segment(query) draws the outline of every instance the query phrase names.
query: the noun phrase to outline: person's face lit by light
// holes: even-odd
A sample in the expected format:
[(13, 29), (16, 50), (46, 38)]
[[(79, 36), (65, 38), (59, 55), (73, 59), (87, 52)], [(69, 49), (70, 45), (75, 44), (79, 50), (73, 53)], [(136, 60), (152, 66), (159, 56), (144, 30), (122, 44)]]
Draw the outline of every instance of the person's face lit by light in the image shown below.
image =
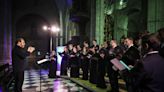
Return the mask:
[(97, 43), (94, 39), (93, 42), (92, 42), (95, 47), (97, 44)]
[(89, 47), (88, 43), (84, 42), (83, 45), (84, 43), (84, 47)]
[(64, 47), (64, 51), (67, 52), (68, 52), (68, 48), (66, 47)]
[(76, 53), (77, 53), (77, 48), (75, 47), (73, 47), (73, 52)]
[(72, 50), (73, 49), (73, 45), (71, 44), (69, 44), (69, 50)]
[(56, 52), (53, 50), (51, 53), (51, 55), (56, 55)]
[(19, 47), (24, 48), (25, 46), (25, 40), (23, 39), (21, 39), (17, 44)]
[(77, 46), (78, 51), (82, 50), (81, 49), (80, 45), (77, 45)]
[(117, 46), (116, 41), (115, 40), (111, 40), (110, 44), (112, 47), (113, 48)]

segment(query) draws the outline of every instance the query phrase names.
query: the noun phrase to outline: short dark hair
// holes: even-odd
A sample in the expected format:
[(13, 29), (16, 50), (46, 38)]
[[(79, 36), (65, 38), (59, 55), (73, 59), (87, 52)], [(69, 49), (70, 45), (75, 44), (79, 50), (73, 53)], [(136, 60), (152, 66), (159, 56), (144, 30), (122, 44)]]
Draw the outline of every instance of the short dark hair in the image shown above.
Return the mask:
[(96, 38), (95, 40), (94, 38), (93, 41), (97, 42)]
[(160, 45), (160, 41), (157, 34), (153, 33), (152, 34), (146, 35), (142, 37), (142, 46), (145, 46), (145, 44), (148, 44), (149, 47), (148, 50), (152, 49), (155, 50), (159, 50)]
[(127, 37), (124, 39), (128, 39), (133, 41), (134, 39), (131, 37)]
[(22, 38), (17, 38), (15, 42), (16, 45), (18, 42), (22, 42), (20, 41), (25, 39)]

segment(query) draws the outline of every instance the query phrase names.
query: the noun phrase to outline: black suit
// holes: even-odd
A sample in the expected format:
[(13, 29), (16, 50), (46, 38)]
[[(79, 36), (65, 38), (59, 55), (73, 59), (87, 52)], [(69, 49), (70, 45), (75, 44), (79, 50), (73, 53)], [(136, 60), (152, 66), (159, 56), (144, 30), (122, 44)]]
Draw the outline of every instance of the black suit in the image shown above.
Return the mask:
[(22, 92), (22, 87), (24, 79), (24, 75), (25, 63), (26, 55), (27, 57), (30, 53), (26, 50), (18, 46), (15, 46), (12, 51), (12, 63), (14, 75), (15, 83), (15, 89), (14, 87), (15, 92)]
[(143, 60), (143, 65), (144, 71), (140, 72), (136, 78), (137, 80), (135, 81), (138, 81), (134, 84), (137, 84), (134, 86), (136, 86), (143, 92), (164, 92), (164, 71), (163, 73), (164, 69), (164, 58), (162, 57), (157, 53), (150, 53), (148, 54), (147, 54), (145, 58)]

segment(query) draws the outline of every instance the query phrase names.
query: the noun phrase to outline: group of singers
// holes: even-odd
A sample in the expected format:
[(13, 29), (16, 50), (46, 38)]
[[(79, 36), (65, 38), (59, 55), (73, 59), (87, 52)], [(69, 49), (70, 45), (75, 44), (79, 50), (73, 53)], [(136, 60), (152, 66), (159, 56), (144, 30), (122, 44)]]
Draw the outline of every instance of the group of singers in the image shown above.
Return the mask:
[[(157, 32), (158, 33), (148, 34), (142, 36), (142, 39), (137, 40), (137, 44), (132, 43), (134, 42), (132, 38), (130, 37), (124, 38), (120, 44), (118, 46), (116, 40), (112, 40), (104, 43), (103, 45), (99, 46), (95, 40), (92, 41), (93, 45), (89, 47), (89, 43), (86, 41), (83, 42), (83, 46), (77, 45), (71, 43), (66, 46), (65, 47), (63, 52), (58, 54), (62, 56), (61, 67), (61, 75), (66, 75), (67, 77), (67, 72), (69, 68), (70, 70), (70, 77), (75, 77), (75, 78), (79, 77), (80, 73), (80, 68), (82, 71), (82, 79), (87, 80), (92, 83), (97, 85), (97, 87), (104, 88), (106, 88), (106, 83), (104, 77), (107, 75), (109, 78), (110, 83), (111, 87), (111, 92), (119, 92), (118, 77), (119, 74), (123, 80), (126, 82), (127, 91), (130, 92), (164, 92), (164, 72), (163, 74), (164, 68), (164, 27)], [(15, 46), (12, 51), (12, 62), (15, 82), (15, 86), (14, 88), (15, 92), (22, 92), (22, 88), (24, 77), (24, 70), (25, 64), (24, 64), (26, 57), (27, 56), (35, 50), (35, 48), (30, 46), (28, 49), (25, 49), (25, 42), (23, 38), (20, 38), (16, 40)], [(51, 63), (49, 67), (49, 77), (52, 78), (56, 77), (57, 65), (57, 59), (56, 52), (53, 50), (51, 53)], [(124, 70), (120, 70), (111, 63), (111, 60), (115, 58), (121, 60), (131, 68), (131, 70), (130, 71), (126, 69)]]
[[(146, 80), (147, 76), (151, 77), (153, 76), (145, 74), (144, 59), (146, 62), (145, 58), (149, 58), (151, 57), (146, 57), (147, 53), (154, 53), (159, 50), (158, 49), (161, 43), (159, 39), (156, 34), (146, 34), (142, 36), (142, 39), (141, 38), (137, 40), (137, 44), (136, 42), (135, 44), (133, 38), (129, 37), (123, 39), (121, 43), (118, 45), (116, 40), (112, 40), (104, 43), (103, 45), (99, 46), (95, 40), (92, 41), (92, 46), (89, 46), (89, 43), (86, 41), (84, 41), (82, 46), (73, 44), (71, 43), (66, 46), (65, 47), (63, 52), (58, 54), (62, 56), (61, 67), (61, 74), (59, 75), (66, 75), (67, 77), (67, 72), (69, 68), (70, 70), (70, 77), (78, 78), (80, 74), (80, 68), (82, 71), (82, 79), (85, 80), (89, 80), (89, 82), (97, 85), (97, 87), (102, 88), (107, 88), (106, 83), (104, 77), (108, 76), (111, 87), (111, 92), (119, 92), (119, 88), (118, 79), (119, 76), (123, 79), (125, 80), (127, 89), (128, 92), (149, 92), (148, 89), (140, 87), (141, 84), (143, 84), (141, 79)], [(113, 59), (116, 58), (119, 60), (121, 60), (131, 68), (131, 71), (127, 71), (127, 69), (121, 71), (114, 66), (111, 62), (112, 58)], [(146, 46), (150, 46), (148, 47), (144, 47), (144, 43)], [(148, 81), (145, 85), (149, 85)], [(160, 62), (164, 59), (160, 59), (159, 62)], [(159, 55), (160, 58), (164, 56)], [(148, 66), (148, 69), (152, 67)], [(157, 89), (152, 87), (151, 89)], [(145, 76), (140, 76), (143, 74)], [(141, 45), (141, 40), (142, 40), (142, 44)], [(161, 65), (164, 64), (164, 63), (161, 63)], [(153, 79), (156, 80), (156, 77)], [(160, 53), (162, 52), (164, 51), (160, 51)], [(152, 60), (152, 62), (156, 62), (154, 61)], [(161, 73), (159, 75), (163, 76), (161, 74)], [(153, 91), (151, 92), (155, 92), (157, 91)], [(153, 82), (152, 85), (154, 85)], [(138, 83), (139, 85), (136, 84)], [(161, 92), (163, 91), (158, 91)]]
[[(85, 80), (89, 80), (91, 83), (96, 84), (97, 84), (97, 87), (104, 88), (106, 88), (106, 83), (104, 77), (105, 77), (107, 73), (108, 75), (112, 89), (112, 92), (119, 92), (118, 81), (118, 71), (113, 69), (113, 64), (109, 61), (112, 59), (116, 57), (119, 58), (121, 58), (120, 54), (121, 55), (124, 53), (125, 49), (121, 49), (126, 47), (126, 45), (124, 45), (125, 47), (118, 46), (116, 41), (114, 40), (109, 41), (111, 42), (103, 42), (105, 43), (101, 46), (98, 45), (95, 39), (92, 41), (93, 45), (91, 46), (88, 45), (90, 44), (86, 41), (83, 42), (83, 46), (77, 45), (75, 45), (71, 43), (64, 47), (64, 51), (61, 53), (58, 54), (62, 57), (61, 66), (61, 71), (60, 75), (66, 75), (67, 77), (67, 72), (69, 68), (70, 70), (70, 77), (74, 77), (75, 78), (79, 77), (80, 73), (80, 68), (82, 71), (82, 79)], [(131, 44), (129, 41), (130, 38), (125, 39), (128, 40), (127, 42)]]

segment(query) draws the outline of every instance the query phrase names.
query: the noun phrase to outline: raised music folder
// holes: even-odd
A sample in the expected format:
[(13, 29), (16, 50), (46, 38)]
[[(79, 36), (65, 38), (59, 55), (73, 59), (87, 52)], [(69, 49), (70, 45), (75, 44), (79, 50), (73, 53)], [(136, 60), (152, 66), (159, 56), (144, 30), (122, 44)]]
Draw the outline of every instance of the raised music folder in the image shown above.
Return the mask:
[(120, 61), (116, 58), (115, 58), (111, 60), (111, 62), (115, 67), (121, 71), (122, 70), (126, 69), (131, 70), (131, 68), (127, 66), (124, 62), (120, 60)]

